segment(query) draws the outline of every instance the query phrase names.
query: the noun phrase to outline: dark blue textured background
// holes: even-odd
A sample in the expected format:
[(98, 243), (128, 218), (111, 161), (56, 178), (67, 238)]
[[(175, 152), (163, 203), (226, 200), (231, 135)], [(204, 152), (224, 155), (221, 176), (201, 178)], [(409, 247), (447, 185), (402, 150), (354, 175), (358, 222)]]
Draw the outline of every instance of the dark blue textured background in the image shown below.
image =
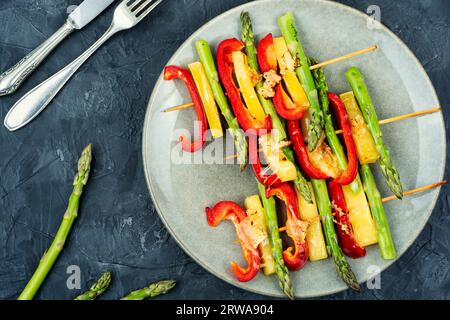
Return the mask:
[[(177, 278), (179, 286), (164, 299), (260, 299), (264, 297), (234, 288), (205, 271), (184, 253), (166, 231), (155, 210), (146, 188), (141, 157), (141, 138), (143, 121), (148, 99), (154, 84), (165, 63), (181, 43), (202, 24), (221, 13), (247, 1), (237, 0), (167, 0), (156, 12), (130, 32), (118, 35), (99, 51), (75, 76), (64, 90), (38, 119), (22, 130), (12, 134), (0, 125), (0, 299), (14, 299), (20, 293), (55, 234), (65, 209), (78, 155), (84, 145), (93, 142), (95, 155), (94, 169), (82, 203), (80, 213), (65, 249), (36, 297), (40, 299), (71, 299), (77, 292), (66, 289), (66, 267), (79, 264), (82, 272), (82, 288), (86, 287), (101, 271), (110, 270), (114, 273), (113, 285), (103, 298), (114, 299), (133, 289), (162, 278)], [(450, 240), (449, 191), (444, 187), (429, 223), (411, 248), (396, 263), (382, 274), (382, 290), (365, 290), (361, 295), (347, 291), (325, 298), (332, 299), (450, 299)], [(425, 67), (435, 86), (444, 110), (447, 130), (450, 124), (448, 107), (450, 102), (450, 0), (341, 0), (346, 4), (365, 12), (370, 4), (381, 6), (382, 21), (410, 47)], [(1, 0), (0, 5), (0, 70), (5, 70), (48, 37), (64, 22), (66, 8), (71, 4), (78, 4), (81, 0)], [(23, 94), (75, 58), (100, 36), (110, 23), (113, 9), (109, 8), (98, 20), (72, 36), (56, 50), (15, 95), (0, 98), (0, 115), (2, 120), (8, 110)]]

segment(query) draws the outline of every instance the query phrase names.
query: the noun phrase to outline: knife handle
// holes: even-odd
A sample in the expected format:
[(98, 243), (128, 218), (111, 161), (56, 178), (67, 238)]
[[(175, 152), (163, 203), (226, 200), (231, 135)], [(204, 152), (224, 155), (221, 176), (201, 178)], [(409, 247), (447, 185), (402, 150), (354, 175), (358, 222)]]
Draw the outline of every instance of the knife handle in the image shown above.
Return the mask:
[(22, 83), (40, 64), (56, 47), (56, 46), (75, 30), (74, 27), (68, 20), (61, 28), (42, 44), (27, 55), (14, 66), (0, 75), (0, 96), (8, 95), (14, 93)]
[(52, 100), (81, 66), (87, 61), (89, 57), (113, 35), (123, 29), (117, 28), (113, 23), (104, 35), (97, 40), (94, 44), (70, 64), (34, 88), (22, 97), (9, 111), (5, 117), (4, 122), (5, 127), (10, 131), (18, 130), (33, 120)]

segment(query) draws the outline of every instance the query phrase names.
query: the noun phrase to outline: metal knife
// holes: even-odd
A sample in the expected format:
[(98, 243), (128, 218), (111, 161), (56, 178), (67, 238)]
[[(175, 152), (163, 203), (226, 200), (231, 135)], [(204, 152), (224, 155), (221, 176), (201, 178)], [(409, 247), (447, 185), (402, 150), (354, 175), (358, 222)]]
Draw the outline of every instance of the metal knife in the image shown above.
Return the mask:
[(115, 0), (85, 0), (70, 14), (66, 22), (58, 31), (38, 47), (26, 56), (10, 69), (0, 75), (0, 96), (11, 94), (15, 92), (23, 82), (57, 46), (60, 43), (70, 34), (74, 31), (81, 29), (89, 23), (110, 5)]

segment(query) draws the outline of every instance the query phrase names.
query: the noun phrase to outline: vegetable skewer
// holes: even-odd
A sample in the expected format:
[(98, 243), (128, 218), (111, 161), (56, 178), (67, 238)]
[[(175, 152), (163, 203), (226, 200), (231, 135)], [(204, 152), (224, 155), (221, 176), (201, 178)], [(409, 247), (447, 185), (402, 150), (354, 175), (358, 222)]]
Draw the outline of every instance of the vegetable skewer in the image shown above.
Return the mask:
[(352, 88), (358, 101), (365, 120), (373, 137), (377, 149), (380, 155), (378, 162), (387, 181), (388, 186), (397, 197), (401, 200), (403, 190), (398, 171), (391, 161), (390, 153), (383, 141), (382, 134), (374, 106), (369, 94), (362, 73), (355, 67), (351, 67), (346, 73), (346, 77)]
[[(352, 58), (359, 55), (374, 51), (379, 47), (375, 45), (365, 49), (356, 51), (337, 58), (336, 58), (322, 62), (316, 65), (312, 65), (309, 70), (312, 70), (326, 66)], [(209, 50), (209, 45), (205, 40), (200, 40), (196, 42), (196, 48), (206, 72), (208, 72), (207, 68), (200, 52), (203, 46), (207, 45)], [(172, 107), (162, 110), (162, 112), (168, 112), (180, 110), (192, 107), (194, 103), (191, 102), (177, 106)], [(243, 40), (247, 47), (246, 39), (245, 41), (243, 37)], [(212, 56), (211, 54), (211, 59), (213, 59)], [(211, 82), (211, 86), (214, 87), (212, 84)], [(209, 54), (206, 54), (205, 56), (205, 57)], [(220, 104), (218, 102), (219, 106), (220, 108)], [(214, 63), (214, 60), (211, 61)], [(200, 45), (200, 50), (199, 48)], [(250, 60), (249, 63), (250, 65)], [(214, 68), (215, 70), (215, 65)], [(217, 70), (216, 73), (217, 75)]]
[(91, 167), (92, 153), (92, 146), (88, 145), (83, 151), (78, 162), (78, 171), (73, 182), (73, 191), (69, 199), (68, 207), (64, 215), (62, 222), (52, 243), (49, 249), (43, 256), (36, 270), (26, 286), (18, 298), (18, 300), (31, 300), (34, 296), (40, 287), (62, 250), (66, 241), (73, 224), (78, 214), (79, 203), (84, 187), (87, 183)]
[(213, 91), (214, 97), (227, 123), (234, 140), (235, 145), (241, 170), (245, 168), (247, 161), (247, 142), (243, 133), (240, 129), (238, 122), (231, 110), (219, 80), (219, 78), (215, 63), (208, 42), (201, 40), (195, 42), (195, 46), (201, 62), (204, 68), (210, 84)]
[[(407, 114), (394, 117), (382, 120), (379, 121), (379, 124), (383, 125), (411, 118), (416, 117), (422, 116), (439, 112), (441, 111), (441, 108), (430, 108), (432, 109), (427, 109), (425, 110)], [(237, 155), (231, 155), (224, 158), (225, 160), (229, 160), (237, 157)], [(336, 130), (336, 134), (341, 134), (343, 130)]]
[[(246, 49), (248, 61), (250, 68), (257, 72), (259, 75), (260, 71), (254, 41), (253, 31), (250, 16), (246, 11), (241, 14), (241, 37)], [(271, 116), (273, 130), (273, 134), (275, 134), (275, 142), (278, 143), (287, 139), (287, 135), (284, 126), (284, 124), (278, 115), (272, 102), (270, 99), (265, 99), (258, 91), (258, 97), (265, 112)], [(312, 203), (312, 196), (306, 180), (296, 164), (294, 160), (294, 154), (291, 147), (283, 147), (283, 152), (287, 159), (296, 166), (297, 177), (294, 182), (296, 188), (308, 203)], [(263, 80), (256, 85), (257, 92), (263, 85)]]
[[(332, 117), (331, 113), (329, 109), (328, 88), (326, 81), (324, 70), (320, 67), (321, 68), (316, 68), (313, 72), (313, 76), (317, 86), (322, 108), (324, 115), (325, 126), (324, 127), (327, 140), (334, 154), (336, 155), (338, 163), (342, 170), (347, 170), (348, 166), (347, 159), (340, 141), (334, 128)], [(357, 192), (359, 188), (358, 182), (353, 181), (350, 186), (353, 192)], [(312, 61), (315, 65), (316, 64), (313, 59)]]
[[(441, 181), (436, 183), (430, 184), (425, 186), (410, 190), (404, 192), (403, 195), (406, 196), (414, 195), (425, 191), (434, 189), (435, 188), (441, 187), (448, 184), (448, 181)], [(389, 202), (394, 200), (398, 200), (398, 199), (395, 195), (391, 195), (383, 198), (380, 200), (384, 203)], [(286, 231), (286, 227), (280, 227), (278, 232), (282, 232)]]
[(279, 285), (282, 290), (290, 299), (294, 299), (295, 295), (291, 280), (289, 274), (289, 272), (284, 262), (283, 258), (283, 254), (282, 241), (279, 234), (278, 227), (278, 223), (275, 202), (274, 197), (266, 198), (266, 188), (262, 184), (258, 182), (258, 187), (259, 191), (265, 211), (265, 215), (267, 226), (269, 241), (275, 261), (276, 269)]

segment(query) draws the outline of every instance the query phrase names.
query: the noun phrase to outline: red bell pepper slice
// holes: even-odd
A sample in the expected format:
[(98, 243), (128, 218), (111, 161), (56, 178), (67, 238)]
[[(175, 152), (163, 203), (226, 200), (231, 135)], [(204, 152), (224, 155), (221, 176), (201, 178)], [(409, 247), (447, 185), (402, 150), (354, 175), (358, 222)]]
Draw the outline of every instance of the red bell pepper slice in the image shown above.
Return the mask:
[(265, 168), (263, 169), (260, 162), (258, 148), (258, 141), (256, 136), (249, 136), (249, 161), (252, 166), (254, 173), (256, 177), (260, 183), (267, 187), (275, 187), (281, 184), (282, 181), (280, 179), (275, 173), (271, 174), (267, 174), (267, 169)]
[(285, 203), (287, 210), (286, 230), (289, 237), (293, 240), (294, 248), (290, 247), (283, 251), (283, 257), (286, 264), (289, 269), (295, 271), (301, 269), (307, 262), (309, 255), (309, 248), (306, 239), (306, 228), (301, 225), (306, 223), (300, 221), (297, 195), (291, 184), (284, 182), (280, 186), (266, 189), (266, 197), (269, 198), (275, 195)]
[(280, 82), (277, 87), (273, 98), (273, 102), (277, 112), (281, 117), (287, 120), (300, 120), (304, 114), (307, 109), (301, 106), (296, 105), (291, 99), (286, 92)]
[(182, 150), (188, 152), (195, 152), (200, 149), (204, 145), (206, 141), (206, 137), (208, 126), (206, 117), (204, 111), (204, 107), (197, 89), (193, 78), (189, 71), (183, 68), (176, 66), (171, 65), (165, 67), (164, 72), (164, 80), (180, 79), (184, 82), (188, 90), (195, 108), (198, 120), (200, 124), (200, 137), (192, 143), (185, 135), (181, 135), (179, 139), (182, 144)]
[(333, 181), (328, 184), (328, 189), (330, 194), (330, 198), (333, 204), (333, 215), (336, 221), (335, 226), (337, 230), (339, 244), (343, 251), (346, 255), (352, 258), (359, 258), (364, 257), (366, 253), (365, 248), (357, 244), (351, 224), (349, 220), (348, 211), (345, 201), (341, 185)]
[(277, 60), (272, 34), (268, 33), (258, 44), (257, 49), (257, 56), (259, 65), (262, 73), (265, 73), (271, 70), (278, 70), (278, 65)]
[(347, 149), (348, 165), (346, 171), (339, 177), (333, 181), (342, 185), (347, 185), (353, 182), (357, 176), (358, 166), (358, 160), (356, 148), (354, 140), (351, 131), (351, 127), (347, 112), (344, 104), (340, 98), (335, 94), (328, 91), (328, 98), (335, 114), (337, 118), (338, 122), (343, 134), (344, 143)]
[[(221, 221), (226, 220), (231, 220), (237, 231), (239, 223), (246, 219), (247, 215), (245, 211), (236, 203), (229, 201), (220, 201), (212, 209), (207, 207), (206, 212), (207, 221), (210, 226), (215, 227), (220, 224)], [(247, 282), (253, 279), (258, 273), (260, 268), (261, 262), (259, 251), (255, 248), (238, 232), (237, 234), (243, 250), (244, 257), (248, 263), (248, 267), (245, 269), (240, 266), (235, 262), (231, 262), (231, 268), (238, 280), (242, 282)]]
[(329, 178), (329, 176), (324, 173), (313, 165), (310, 160), (306, 149), (301, 130), (299, 126), (298, 121), (288, 121), (287, 126), (289, 138), (291, 141), (299, 163), (303, 171), (311, 178), (320, 180)]
[(242, 129), (249, 134), (263, 135), (269, 132), (272, 128), (272, 123), (269, 115), (266, 116), (264, 120), (259, 121), (254, 118), (244, 104), (242, 100), (241, 94), (233, 79), (233, 70), (232, 53), (235, 51), (240, 51), (245, 47), (243, 43), (237, 39), (233, 38), (222, 41), (219, 45), (217, 51), (217, 62), (220, 79), (225, 89), (231, 104), (234, 113)]

